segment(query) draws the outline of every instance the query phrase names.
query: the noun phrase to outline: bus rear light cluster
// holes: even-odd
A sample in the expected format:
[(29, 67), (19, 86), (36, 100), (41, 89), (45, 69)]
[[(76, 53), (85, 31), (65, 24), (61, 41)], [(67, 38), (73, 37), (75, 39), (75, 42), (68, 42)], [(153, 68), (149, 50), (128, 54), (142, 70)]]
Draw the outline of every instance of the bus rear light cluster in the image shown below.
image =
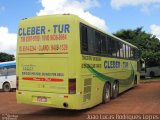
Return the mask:
[(69, 79), (69, 86), (68, 84), (69, 90), (69, 94), (76, 94), (76, 79)]

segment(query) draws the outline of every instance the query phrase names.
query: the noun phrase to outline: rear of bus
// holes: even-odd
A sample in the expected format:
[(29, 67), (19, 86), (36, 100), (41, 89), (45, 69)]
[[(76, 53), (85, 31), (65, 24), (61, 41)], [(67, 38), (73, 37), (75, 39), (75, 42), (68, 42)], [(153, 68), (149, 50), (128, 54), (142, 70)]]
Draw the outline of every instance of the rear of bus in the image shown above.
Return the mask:
[(17, 85), (16, 98), (17, 96), (17, 102), (21, 103), (46, 106), (59, 108), (76, 109), (81, 109), (81, 105), (80, 102), (82, 98), (81, 89), (78, 85), (81, 84), (78, 80), (78, 75), (77, 70), (78, 72), (79, 67), (75, 66), (78, 62), (78, 54), (80, 49), (78, 44), (76, 44), (77, 37), (79, 33), (74, 31), (79, 30), (78, 26), (77, 17), (73, 15), (51, 15), (49, 16), (40, 16), (21, 20), (19, 24), (18, 32), (17, 53)]

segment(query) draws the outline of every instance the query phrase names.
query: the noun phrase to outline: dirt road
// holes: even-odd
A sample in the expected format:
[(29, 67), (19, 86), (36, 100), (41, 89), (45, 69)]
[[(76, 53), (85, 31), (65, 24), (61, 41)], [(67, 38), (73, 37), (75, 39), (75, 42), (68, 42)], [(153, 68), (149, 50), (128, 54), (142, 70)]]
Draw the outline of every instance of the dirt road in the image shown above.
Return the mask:
[(113, 100), (106, 104), (101, 104), (92, 108), (84, 110), (79, 111), (69, 110), (58, 109), (45, 107), (28, 105), (18, 104), (16, 102), (15, 92), (3, 93), (5, 92), (0, 92), (0, 115), (1, 113), (0, 119), (2, 119), (9, 116), (10, 117), (16, 117), (17, 114), (18, 116), (18, 120), (26, 119), (35, 120), (53, 120), (66, 119), (64, 120), (74, 119), (78, 120), (79, 119), (90, 119), (90, 116), (87, 115), (93, 114), (97, 115), (102, 114), (159, 114), (159, 118), (158, 116), (156, 116), (156, 120), (160, 119), (160, 82), (150, 82), (148, 83), (144, 83), (133, 89), (131, 89), (126, 92), (122, 94), (117, 98)]

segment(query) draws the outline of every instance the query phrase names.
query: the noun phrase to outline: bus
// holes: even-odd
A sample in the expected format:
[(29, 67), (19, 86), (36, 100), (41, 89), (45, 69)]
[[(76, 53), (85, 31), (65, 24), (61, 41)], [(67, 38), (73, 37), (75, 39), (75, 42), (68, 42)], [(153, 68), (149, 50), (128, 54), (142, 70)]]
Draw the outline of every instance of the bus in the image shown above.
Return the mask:
[(143, 78), (152, 77), (156, 77), (160, 76), (160, 64), (155, 61), (156, 62), (151, 62), (146, 65), (144, 60), (142, 59), (138, 60), (140, 61), (140, 77)]
[(77, 110), (89, 108), (101, 103), (105, 103), (109, 102), (111, 98), (116, 98), (121, 93), (135, 86), (139, 83), (140, 74), (137, 68), (137, 63), (139, 59), (139, 51), (137, 47), (97, 28), (75, 15), (71, 14), (59, 14), (55, 15), (38, 16), (21, 20), (18, 27), (17, 56), (16, 58), (17, 64), (16, 72), (17, 76), (17, 92), (16, 90), (17, 103), (37, 105), (66, 109), (73, 109)]
[(8, 92), (11, 91), (16, 88), (16, 62), (14, 61), (10, 61), (8, 62), (4, 62), (0, 63), (0, 89), (4, 91), (4, 92)]
[(146, 73), (146, 65), (145, 60), (141, 58), (139, 61), (140, 63), (139, 67), (140, 71), (140, 76), (141, 78), (145, 78), (147, 74)]
[(155, 65), (149, 66), (147, 66), (146, 69), (146, 77), (153, 77), (151, 78), (155, 77), (159, 77), (160, 75), (160, 65), (156, 64), (158, 65), (153, 66)]

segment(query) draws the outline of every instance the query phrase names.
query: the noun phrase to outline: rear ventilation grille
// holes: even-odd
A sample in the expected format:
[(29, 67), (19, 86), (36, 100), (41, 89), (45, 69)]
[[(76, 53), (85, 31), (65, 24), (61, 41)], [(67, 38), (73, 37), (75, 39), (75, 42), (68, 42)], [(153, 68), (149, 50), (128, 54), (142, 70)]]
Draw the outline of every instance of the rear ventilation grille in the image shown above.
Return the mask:
[(84, 80), (84, 91), (83, 102), (85, 102), (91, 99), (91, 80), (93, 79), (90, 78), (88, 78)]

